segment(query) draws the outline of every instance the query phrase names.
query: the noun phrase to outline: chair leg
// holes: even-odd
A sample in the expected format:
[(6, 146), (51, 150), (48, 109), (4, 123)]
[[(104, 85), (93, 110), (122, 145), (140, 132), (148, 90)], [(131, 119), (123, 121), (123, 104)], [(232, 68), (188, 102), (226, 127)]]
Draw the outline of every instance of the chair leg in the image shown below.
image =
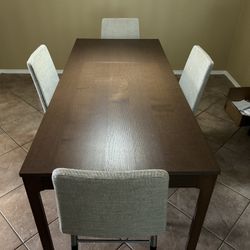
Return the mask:
[(78, 237), (75, 235), (71, 235), (71, 249), (74, 250), (78, 250)]
[(156, 236), (151, 236), (150, 239), (150, 250), (156, 250), (157, 248), (157, 236), (155, 235)]

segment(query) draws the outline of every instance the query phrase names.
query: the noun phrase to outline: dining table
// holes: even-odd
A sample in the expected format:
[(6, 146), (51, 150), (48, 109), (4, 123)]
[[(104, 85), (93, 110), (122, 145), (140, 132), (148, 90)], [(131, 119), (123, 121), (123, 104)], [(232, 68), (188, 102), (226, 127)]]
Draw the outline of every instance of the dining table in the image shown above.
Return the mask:
[(54, 248), (41, 196), (41, 191), (53, 188), (51, 176), (54, 169), (59, 168), (66, 168), (101, 171), (121, 171), (155, 169), (162, 169), (168, 171), (170, 178), (169, 187), (174, 188), (198, 188), (199, 192), (194, 215), (191, 224), (186, 249), (196, 249), (197, 244), (216, 181), (220, 170), (194, 115), (188, 104), (158, 39), (76, 39), (75, 43), (69, 57), (55, 92), (20, 171), (42, 245), (44, 250), (50, 250)]

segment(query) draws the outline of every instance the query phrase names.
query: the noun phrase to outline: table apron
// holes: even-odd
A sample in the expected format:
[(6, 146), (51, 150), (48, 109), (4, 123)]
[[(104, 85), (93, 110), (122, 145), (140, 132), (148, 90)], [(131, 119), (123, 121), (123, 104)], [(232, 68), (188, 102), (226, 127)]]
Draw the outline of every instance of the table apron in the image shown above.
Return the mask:
[[(217, 178), (217, 174), (205, 175), (171, 175), (170, 173), (170, 177), (169, 186), (171, 188), (200, 188), (201, 184), (201, 182), (208, 179), (212, 179)], [(33, 188), (39, 191), (54, 189), (51, 177), (47, 177), (32, 175), (28, 175), (30, 176), (23, 176), (22, 178), (24, 183), (32, 183)]]

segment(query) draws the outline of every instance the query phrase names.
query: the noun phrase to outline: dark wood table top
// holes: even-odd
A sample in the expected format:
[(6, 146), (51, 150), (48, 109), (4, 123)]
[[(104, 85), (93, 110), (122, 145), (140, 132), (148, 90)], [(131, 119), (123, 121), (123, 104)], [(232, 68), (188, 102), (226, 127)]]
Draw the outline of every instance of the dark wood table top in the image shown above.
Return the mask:
[(53, 170), (58, 167), (101, 170), (129, 170), (159, 168), (167, 170), (170, 175), (216, 175), (220, 172), (217, 164), (188, 105), (163, 51), (159, 41), (155, 39), (122, 40), (77, 39), (48, 110), (44, 117), (33, 143), (20, 172), (21, 176), (35, 175), (50, 176)]

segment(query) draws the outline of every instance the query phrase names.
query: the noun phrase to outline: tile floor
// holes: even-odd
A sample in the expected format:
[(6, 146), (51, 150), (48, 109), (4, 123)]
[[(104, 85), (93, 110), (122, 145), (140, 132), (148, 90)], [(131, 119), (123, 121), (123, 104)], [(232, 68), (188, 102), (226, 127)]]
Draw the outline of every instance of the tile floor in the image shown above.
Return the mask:
[[(222, 172), (218, 179), (206, 218), (197, 249), (202, 250), (246, 250), (250, 249), (250, 139), (247, 135), (247, 128), (237, 128), (223, 110), (226, 95), (231, 84), (224, 76), (211, 76), (196, 115), (197, 120), (205, 136), (221, 167)], [(29, 75), (12, 75), (0, 74), (0, 81), (0, 249), (37, 250), (42, 249), (22, 181), (18, 175), (20, 168), (31, 145), (37, 129), (42, 119), (43, 115), (35, 90)], [(159, 237), (159, 250), (167, 249), (176, 250), (185, 249), (191, 217), (194, 212), (194, 206), (198, 195), (197, 190), (180, 188), (176, 190), (171, 190), (169, 197), (168, 220), (168, 231)], [(55, 247), (60, 250), (69, 249), (69, 237), (61, 234), (58, 229), (58, 223), (55, 205), (54, 191), (46, 191), (41, 194), (44, 202), (47, 216)], [(99, 249), (114, 250), (116, 245), (81, 245), (82, 250), (90, 250)], [(145, 246), (136, 244), (134, 249), (145, 250)], [(122, 250), (129, 249), (123, 245)]]

